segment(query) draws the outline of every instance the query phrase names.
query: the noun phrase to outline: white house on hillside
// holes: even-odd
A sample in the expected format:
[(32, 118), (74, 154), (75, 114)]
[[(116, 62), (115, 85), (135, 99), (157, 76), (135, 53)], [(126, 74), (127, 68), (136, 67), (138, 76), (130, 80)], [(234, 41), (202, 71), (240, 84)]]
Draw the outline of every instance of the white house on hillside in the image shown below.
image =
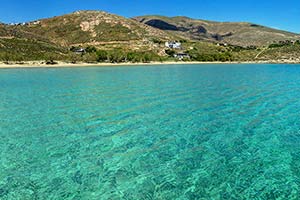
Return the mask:
[(180, 60), (186, 59), (190, 59), (190, 58), (189, 54), (185, 53), (176, 53), (175, 55), (174, 53), (174, 58), (176, 58)]
[(166, 47), (174, 49), (180, 49), (181, 47), (181, 43), (179, 42), (166, 42), (165, 45)]

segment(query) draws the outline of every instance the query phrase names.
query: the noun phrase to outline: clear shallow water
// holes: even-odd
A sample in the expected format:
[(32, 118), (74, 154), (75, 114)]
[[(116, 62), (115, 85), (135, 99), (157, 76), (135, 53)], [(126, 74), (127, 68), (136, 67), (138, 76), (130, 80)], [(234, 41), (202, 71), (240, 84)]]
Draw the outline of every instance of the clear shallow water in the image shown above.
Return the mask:
[(40, 69), (0, 69), (0, 199), (159, 199), (300, 199), (300, 65), (180, 65), (170, 66)]

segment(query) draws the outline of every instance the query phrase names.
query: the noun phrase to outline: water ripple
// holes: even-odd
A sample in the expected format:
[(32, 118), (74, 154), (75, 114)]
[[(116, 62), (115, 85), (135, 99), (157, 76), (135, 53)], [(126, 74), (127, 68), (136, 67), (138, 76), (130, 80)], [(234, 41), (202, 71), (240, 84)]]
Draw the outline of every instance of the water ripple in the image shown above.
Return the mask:
[(299, 114), (300, 110), (300, 65), (201, 65), (179, 66), (163, 66), (104, 68), (80, 68), (13, 70), (0, 70), (0, 137), (0, 199), (300, 199), (300, 130)]

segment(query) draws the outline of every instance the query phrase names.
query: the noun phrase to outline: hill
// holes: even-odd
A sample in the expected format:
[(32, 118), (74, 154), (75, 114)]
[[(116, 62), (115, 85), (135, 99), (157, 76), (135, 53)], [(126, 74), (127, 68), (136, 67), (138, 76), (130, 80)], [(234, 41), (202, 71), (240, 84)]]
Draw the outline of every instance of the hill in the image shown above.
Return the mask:
[(245, 46), (261, 46), (268, 45), (275, 42), (287, 40), (299, 40), (300, 35), (292, 33), (285, 31), (278, 30), (255, 24), (242, 22), (239, 23), (235, 22), (218, 22), (203, 20), (192, 19), (187, 17), (169, 17), (153, 15), (154, 16), (142, 16), (133, 18), (135, 20), (158, 29), (173, 33), (182, 37), (193, 40), (199, 40), (215, 42), (221, 42), (230, 44), (234, 45)]
[[(130, 19), (100, 11), (78, 11), (73, 13), (26, 23), (12, 24), (6, 24), (0, 23), (0, 61), (16, 61), (20, 62), (34, 60), (44, 61), (59, 60), (75, 63), (78, 61), (89, 62), (127, 62), (172, 61), (177, 60), (174, 55), (183, 53), (188, 55), (185, 60), (200, 61), (251, 61), (289, 59), (300, 58), (299, 52), (300, 42), (294, 42), (299, 39), (299, 35), (269, 28), (249, 23), (225, 23), (191, 19), (186, 17), (179, 17), (147, 16)], [(166, 41), (181, 41), (181, 47), (177, 49), (171, 49), (165, 46)], [(84, 52), (75, 52), (79, 49), (85, 49)]]
[(105, 43), (111, 43), (115, 41), (121, 42), (138, 41), (150, 41), (154, 39), (158, 39), (169, 40), (173, 38), (167, 33), (142, 24), (130, 19), (100, 11), (78, 11), (73, 13), (61, 16), (36, 21), (12, 26), (5, 26), (5, 31), (0, 32), (0, 36), (2, 35), (20, 38), (25, 38), (30, 39), (34, 38), (40, 40), (53, 43), (61, 46), (65, 46), (85, 44), (90, 44), (95, 45)]
[(25, 59), (66, 59), (70, 56), (75, 57), (67, 51), (73, 46), (94, 46), (100, 49), (109, 50), (119, 49), (123, 51), (134, 51), (145, 52), (149, 51), (161, 55), (165, 53), (157, 46), (156, 41), (165, 41), (178, 39), (178, 37), (163, 31), (151, 27), (130, 19), (100, 11), (78, 11), (73, 13), (46, 19), (43, 19), (31, 22), (11, 25), (5, 24), (0, 24), (0, 60), (6, 60), (9, 56), (20, 60)]

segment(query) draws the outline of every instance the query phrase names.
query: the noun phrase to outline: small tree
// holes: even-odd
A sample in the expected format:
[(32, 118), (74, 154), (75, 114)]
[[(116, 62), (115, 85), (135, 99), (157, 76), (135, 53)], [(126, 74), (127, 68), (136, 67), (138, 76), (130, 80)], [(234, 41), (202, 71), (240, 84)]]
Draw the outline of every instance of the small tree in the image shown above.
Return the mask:
[(76, 64), (80, 59), (80, 58), (77, 54), (73, 53), (70, 55), (70, 59), (71, 63)]
[(3, 57), (4, 64), (5, 63), (9, 63), (10, 59), (11, 61), (9, 53), (5, 52), (2, 57)]
[(98, 57), (96, 53), (87, 53), (89, 54), (85, 54), (83, 57), (84, 62), (91, 63), (97, 62), (98, 61)]
[(173, 57), (176, 52), (175, 51), (170, 49), (166, 49), (165, 52), (167, 54), (172, 57)]
[(77, 47), (73, 46), (70, 48), (70, 52), (71, 51), (73, 52), (77, 50)]
[(120, 49), (115, 49), (117, 50), (110, 51), (108, 55), (108, 60), (113, 63), (118, 63), (127, 61), (126, 60), (126, 54)]
[(107, 51), (102, 50), (98, 50), (96, 53), (97, 57), (97, 62), (103, 62), (108, 60), (108, 55)]
[(89, 46), (84, 50), (88, 53), (92, 53), (97, 52), (97, 51), (96, 47), (92, 46)]

